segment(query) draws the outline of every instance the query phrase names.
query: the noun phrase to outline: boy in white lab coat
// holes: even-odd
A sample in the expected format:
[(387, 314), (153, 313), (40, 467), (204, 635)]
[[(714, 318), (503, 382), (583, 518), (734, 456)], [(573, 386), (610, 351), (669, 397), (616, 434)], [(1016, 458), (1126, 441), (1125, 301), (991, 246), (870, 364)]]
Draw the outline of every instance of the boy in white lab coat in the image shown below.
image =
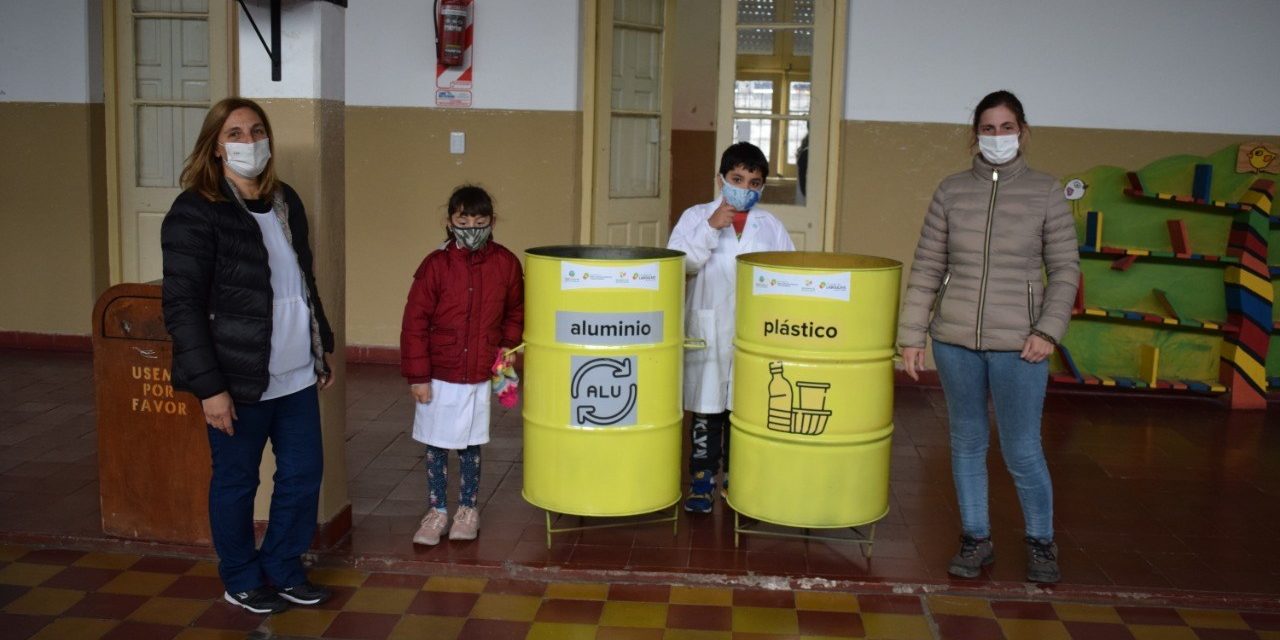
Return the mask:
[(668, 247), (686, 253), (685, 268), (689, 278), (685, 310), (686, 336), (706, 340), (706, 349), (685, 351), (684, 408), (692, 412), (690, 469), (690, 494), (683, 506), (687, 512), (710, 513), (715, 501), (715, 475), (722, 467), (727, 487), (729, 466), (729, 410), (732, 405), (732, 366), (735, 317), (736, 256), (758, 251), (792, 251), (795, 247), (781, 220), (757, 207), (769, 170), (768, 160), (759, 148), (744, 141), (729, 146), (722, 155), (717, 183), (721, 194), (716, 200), (686, 209), (671, 234)]

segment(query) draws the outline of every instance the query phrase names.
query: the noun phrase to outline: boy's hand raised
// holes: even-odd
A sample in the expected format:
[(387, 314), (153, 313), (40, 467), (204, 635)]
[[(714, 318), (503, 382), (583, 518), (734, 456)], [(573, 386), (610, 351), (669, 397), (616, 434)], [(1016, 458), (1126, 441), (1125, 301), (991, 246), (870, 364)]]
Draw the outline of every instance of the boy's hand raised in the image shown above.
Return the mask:
[(725, 201), (722, 201), (720, 205), (712, 215), (708, 218), (708, 224), (714, 229), (722, 229), (732, 224), (734, 215), (737, 211)]

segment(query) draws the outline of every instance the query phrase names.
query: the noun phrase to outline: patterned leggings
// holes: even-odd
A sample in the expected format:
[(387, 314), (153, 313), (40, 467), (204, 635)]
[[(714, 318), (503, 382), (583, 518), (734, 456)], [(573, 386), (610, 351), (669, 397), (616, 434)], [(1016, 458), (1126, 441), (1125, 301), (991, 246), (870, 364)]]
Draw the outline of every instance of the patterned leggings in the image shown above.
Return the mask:
[[(447, 509), (447, 468), (449, 449), (427, 445), (425, 462), (428, 478), (429, 503), (431, 508)], [(459, 506), (474, 508), (476, 504), (476, 499), (481, 467), (480, 445), (473, 445), (458, 451), (461, 475), (459, 498)]]

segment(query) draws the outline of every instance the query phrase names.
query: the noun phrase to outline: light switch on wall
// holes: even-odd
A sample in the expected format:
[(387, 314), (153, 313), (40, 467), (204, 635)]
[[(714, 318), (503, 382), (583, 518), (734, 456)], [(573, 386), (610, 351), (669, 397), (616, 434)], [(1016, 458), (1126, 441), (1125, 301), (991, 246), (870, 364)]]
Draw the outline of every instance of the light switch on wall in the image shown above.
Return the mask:
[(454, 131), (450, 133), (450, 153), (455, 154), (463, 154), (465, 151), (465, 133), (461, 131)]

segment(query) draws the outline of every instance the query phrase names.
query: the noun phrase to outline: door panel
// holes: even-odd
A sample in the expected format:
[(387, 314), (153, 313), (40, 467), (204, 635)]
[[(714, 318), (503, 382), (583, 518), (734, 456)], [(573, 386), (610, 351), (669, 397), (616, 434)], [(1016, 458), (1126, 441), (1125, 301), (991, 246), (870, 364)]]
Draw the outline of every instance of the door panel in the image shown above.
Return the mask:
[(593, 242), (617, 245), (660, 246), (666, 242), (669, 193), (670, 117), (671, 94), (669, 76), (663, 69), (668, 60), (669, 40), (666, 36), (674, 0), (615, 0), (600, 2), (597, 33), (596, 149), (593, 176)]
[(826, 240), (828, 208), (835, 204), (826, 202), (829, 142), (832, 102), (836, 0), (721, 0), (721, 27), (720, 87), (718, 104), (717, 149), (722, 150), (737, 141), (748, 141), (762, 148), (769, 160), (771, 171), (760, 207), (780, 217), (799, 250), (822, 251)]
[(158, 279), (162, 274), (159, 241), (160, 221), (181, 190), (179, 176), (210, 105), (230, 93), (229, 34), (230, 4), (225, 0), (119, 0), (114, 3), (116, 65), (117, 75), (112, 98), (116, 106), (119, 247), (115, 247), (122, 280), (140, 282)]

